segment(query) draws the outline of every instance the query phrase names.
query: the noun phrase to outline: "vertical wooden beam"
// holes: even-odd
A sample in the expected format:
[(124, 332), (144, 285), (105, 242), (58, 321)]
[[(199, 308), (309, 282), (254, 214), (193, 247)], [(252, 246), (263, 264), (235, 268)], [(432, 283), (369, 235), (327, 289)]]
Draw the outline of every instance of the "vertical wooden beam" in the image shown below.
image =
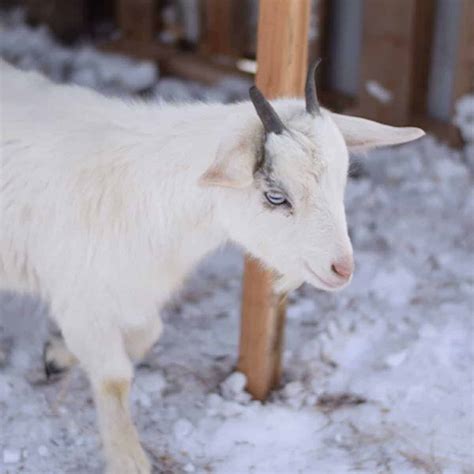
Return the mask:
[(201, 40), (200, 48), (203, 53), (208, 54), (235, 55), (236, 51), (232, 40), (234, 12), (235, 3), (234, 0), (203, 0), (203, 22), (204, 27), (203, 36)]
[(257, 52), (258, 69), (256, 79), (257, 85), (269, 99), (284, 95), (302, 95), (303, 93), (308, 53), (308, 35), (310, 4), (310, 0), (260, 0)]
[(405, 125), (409, 119), (414, 93), (414, 80), (415, 44), (419, 37), (416, 33), (416, 20), (418, 0), (364, 0), (364, 16), (361, 61), (361, 70), (358, 113), (366, 117), (395, 125)]
[(124, 39), (136, 42), (145, 43), (149, 43), (153, 41), (155, 35), (156, 15), (156, 0), (118, 0), (117, 20)]
[[(279, 381), (281, 370), (281, 358), (285, 312), (284, 298), (274, 293), (272, 286), (272, 274), (264, 269), (257, 261), (247, 257), (245, 264), (243, 290), (239, 368), (247, 377), (247, 388), (254, 397), (261, 400), (265, 399), (270, 391)], [(310, 0), (260, 0), (257, 51), (257, 62), (258, 66), (256, 80), (257, 85), (268, 98), (302, 95), (307, 65)]]
[(414, 44), (412, 72), (412, 79), (410, 112), (415, 115), (426, 114), (430, 71), (432, 54), (436, 6), (434, 0), (417, 0), (415, 7), (414, 30)]

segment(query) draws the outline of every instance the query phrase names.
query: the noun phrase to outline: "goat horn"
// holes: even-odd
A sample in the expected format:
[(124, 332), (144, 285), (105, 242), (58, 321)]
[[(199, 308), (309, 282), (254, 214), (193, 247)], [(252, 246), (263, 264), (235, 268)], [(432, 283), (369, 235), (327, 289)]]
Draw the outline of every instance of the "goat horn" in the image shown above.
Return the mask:
[(250, 98), (262, 123), (267, 134), (272, 133), (281, 134), (285, 128), (285, 127), (281, 120), (272, 106), (262, 93), (256, 86), (252, 86), (249, 90)]
[(315, 74), (316, 70), (320, 63), (322, 59), (318, 58), (311, 64), (308, 70), (305, 89), (306, 110), (309, 114), (313, 116), (320, 115), (320, 108), (317, 96)]

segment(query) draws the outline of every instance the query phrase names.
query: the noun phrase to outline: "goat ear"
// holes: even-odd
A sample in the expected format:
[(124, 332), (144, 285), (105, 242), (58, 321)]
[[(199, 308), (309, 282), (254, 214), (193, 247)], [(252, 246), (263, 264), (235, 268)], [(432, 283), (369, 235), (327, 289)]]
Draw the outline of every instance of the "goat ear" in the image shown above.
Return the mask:
[(242, 136), (235, 139), (225, 140), (219, 145), (215, 160), (199, 179), (200, 186), (217, 186), (233, 188), (243, 188), (249, 186), (253, 181), (253, 175), (256, 157), (254, 145), (249, 137)]
[(415, 140), (425, 135), (424, 131), (415, 127), (394, 127), (386, 125), (373, 121), (357, 117), (350, 116), (331, 113), (331, 117), (340, 130), (350, 151), (360, 151), (369, 150), (378, 147), (401, 144)]

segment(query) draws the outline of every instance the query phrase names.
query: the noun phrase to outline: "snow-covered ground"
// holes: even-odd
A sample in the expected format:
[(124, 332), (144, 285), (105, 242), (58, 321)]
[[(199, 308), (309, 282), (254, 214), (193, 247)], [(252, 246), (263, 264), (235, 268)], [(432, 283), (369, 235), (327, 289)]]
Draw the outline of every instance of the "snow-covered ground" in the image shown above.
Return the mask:
[[(409, 146), (379, 151), (361, 159), (362, 168), (358, 178), (350, 181), (347, 192), (348, 217), (358, 266), (351, 286), (339, 294), (326, 294), (305, 285), (291, 295), (289, 300), (283, 385), (266, 404), (252, 401), (244, 389), (244, 377), (234, 371), (237, 353), (242, 256), (238, 250), (230, 248), (208, 258), (188, 281), (182, 293), (166, 308), (164, 335), (137, 372), (133, 395), (133, 407), (138, 427), (157, 472), (178, 473), (262, 474), (325, 473), (431, 473), (466, 474), (474, 472), (473, 346), (474, 214), (473, 176), (461, 153), (451, 150), (429, 137)], [(47, 383), (41, 370), (41, 350), (47, 330), (45, 305), (30, 297), (0, 293), (0, 342), (7, 355), (0, 363), (0, 473), (95, 474), (103, 469), (91, 395), (86, 379), (78, 368), (59, 380)], [(16, 57), (16, 63), (29, 54), (34, 67), (45, 70), (37, 55), (47, 58), (53, 71), (59, 67), (47, 52), (59, 48), (43, 29), (41, 35), (49, 40), (31, 40), (37, 33), (18, 23), (0, 28), (0, 53), (10, 58), (20, 42), (25, 51)], [(125, 91), (136, 92), (126, 81), (136, 84), (136, 69), (144, 66), (117, 57), (117, 74)], [(168, 80), (167, 94), (196, 96), (196, 86)], [(87, 48), (97, 65), (77, 66), (78, 77), (86, 69), (107, 71), (106, 58)], [(167, 82), (152, 79), (146, 88), (153, 98)], [(82, 48), (64, 51), (70, 64), (78, 64)], [(230, 101), (232, 92), (225, 86), (216, 89), (215, 97)], [(26, 43), (37, 45), (36, 56), (27, 51)], [(98, 72), (95, 87), (105, 90)], [(73, 80), (62, 75), (55, 80)]]

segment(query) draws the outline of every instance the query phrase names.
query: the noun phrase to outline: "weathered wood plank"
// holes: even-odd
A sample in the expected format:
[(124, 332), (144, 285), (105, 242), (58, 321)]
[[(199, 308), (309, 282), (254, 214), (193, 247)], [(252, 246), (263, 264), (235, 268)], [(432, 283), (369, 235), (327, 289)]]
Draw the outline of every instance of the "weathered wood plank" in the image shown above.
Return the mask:
[(156, 0), (118, 0), (117, 11), (117, 19), (123, 38), (134, 41), (141, 42), (152, 42), (155, 36), (156, 16)]
[(466, 94), (474, 92), (474, 0), (462, 0), (459, 30), (459, 34), (457, 52), (453, 92), (452, 97), (452, 112), (454, 112), (454, 107), (457, 100)]
[(410, 112), (416, 114), (425, 114), (427, 109), (427, 95), (432, 55), (434, 24), (436, 10), (436, 6), (434, 0), (417, 0), (415, 5), (414, 28), (414, 53), (412, 77), (411, 98)]
[(236, 5), (234, 0), (203, 0), (202, 11), (202, 25), (203, 29), (200, 44), (200, 51), (206, 54), (233, 55), (237, 55), (236, 46), (232, 40), (232, 36), (234, 29), (234, 12)]
[[(414, 80), (415, 42), (420, 37), (416, 33), (417, 0), (364, 0), (364, 19), (361, 58), (361, 66), (358, 113), (363, 116), (395, 125), (405, 125), (409, 120), (414, 92)], [(376, 94), (382, 90), (382, 94)], [(387, 94), (383, 95), (384, 90)]]

